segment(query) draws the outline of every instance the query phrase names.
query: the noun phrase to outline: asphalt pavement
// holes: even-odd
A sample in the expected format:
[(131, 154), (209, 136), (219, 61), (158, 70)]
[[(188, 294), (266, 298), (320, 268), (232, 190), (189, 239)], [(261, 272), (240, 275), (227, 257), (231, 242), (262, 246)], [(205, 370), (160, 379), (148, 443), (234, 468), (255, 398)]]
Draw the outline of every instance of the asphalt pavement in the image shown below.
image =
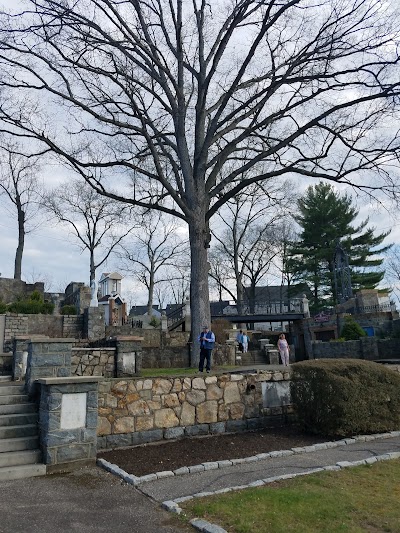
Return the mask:
[[(180, 511), (179, 503), (189, 498), (265, 484), (279, 477), (306, 474), (319, 469), (338, 469), (375, 461), (400, 457), (400, 431), (389, 434), (361, 437), (289, 450), (269, 453), (243, 459), (196, 465), (186, 469), (179, 469), (179, 473), (167, 472), (141, 478), (126, 475), (115, 465), (103, 465), (116, 473), (110, 473), (99, 467), (87, 468), (67, 474), (53, 475), (22, 480), (5, 481), (0, 483), (0, 533), (35, 533), (74, 532), (157, 533), (177, 533), (194, 532), (192, 526), (182, 523), (176, 515)], [(194, 519), (191, 524), (199, 531), (215, 533), (223, 530), (217, 525)]]

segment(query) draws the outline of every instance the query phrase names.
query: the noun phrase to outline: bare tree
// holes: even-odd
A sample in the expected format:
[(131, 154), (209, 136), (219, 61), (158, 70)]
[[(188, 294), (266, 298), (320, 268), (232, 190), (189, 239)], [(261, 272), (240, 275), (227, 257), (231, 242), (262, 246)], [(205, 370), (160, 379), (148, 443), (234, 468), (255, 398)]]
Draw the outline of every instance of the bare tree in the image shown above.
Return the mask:
[[(156, 286), (160, 287), (177, 279), (181, 280), (181, 273), (175, 268), (188, 253), (186, 240), (179, 237), (177, 223), (171, 217), (167, 217), (160, 212), (150, 211), (143, 216), (139, 231), (137, 231), (131, 243), (119, 246), (122, 250), (118, 255), (123, 261), (123, 270), (136, 278), (138, 282), (145, 286), (148, 294), (147, 305), (147, 313), (151, 317), (153, 306)], [(164, 299), (158, 291), (158, 299), (161, 304)]]
[(51, 191), (44, 197), (43, 204), (44, 208), (55, 217), (57, 221), (70, 229), (77, 245), (81, 250), (89, 252), (89, 276), (90, 282), (95, 279), (97, 269), (107, 261), (116, 247), (133, 230), (133, 225), (128, 216), (128, 207), (107, 197), (100, 195), (90, 186), (75, 179)]
[[(245, 300), (249, 300), (251, 310), (254, 311), (256, 286), (266, 276), (279, 249), (278, 229), (284, 219), (288, 217), (288, 202), (291, 206), (295, 197), (293, 185), (288, 182), (281, 184), (277, 183), (274, 191), (270, 185), (269, 191), (265, 189), (262, 184), (252, 184), (245, 192), (239, 193), (225, 204), (224, 208), (217, 214), (216, 230), (212, 232), (216, 242), (213, 252), (217, 262), (211, 262), (210, 276), (236, 301), (238, 312), (243, 314)], [(232, 277), (235, 283), (236, 296), (229, 287)], [(245, 286), (248, 287), (247, 296)]]
[[(398, 194), (397, 165), (399, 142), (395, 128), (386, 127), (398, 111), (400, 86), (398, 70), (399, 2), (375, 0), (323, 0), (314, 3), (306, 0), (269, 1), (241, 0), (217, 0), (211, 4), (203, 0), (154, 0), (142, 1), (78, 0), (73, 3), (56, 0), (27, 0), (31, 7), (14, 17), (4, 15), (0, 25), (1, 87), (39, 97), (44, 109), (28, 121), (3, 103), (0, 110), (4, 128), (37, 138), (71, 164), (98, 192), (132, 205), (164, 211), (188, 223), (191, 251), (191, 290), (192, 328), (197, 331), (210, 314), (208, 286), (207, 249), (210, 242), (209, 221), (223, 205), (250, 184), (292, 174), (353, 185), (372, 194), (382, 192), (394, 197)], [(57, 109), (57, 120), (44, 120), (46, 112), (54, 115)]]
[(395, 245), (387, 253), (384, 265), (385, 267), (385, 278), (389, 283), (391, 285), (393, 294), (395, 295), (398, 301), (400, 301), (400, 245)]
[(14, 270), (14, 279), (21, 280), (22, 268), (22, 262), (26, 235), (36, 229), (39, 223), (38, 216), (39, 212), (41, 188), (42, 188), (38, 175), (40, 167), (38, 158), (23, 154), (23, 149), (20, 143), (14, 142), (3, 142), (0, 147), (0, 195), (5, 196), (8, 201), (4, 204), (4, 208), (9, 212), (12, 218), (17, 218), (18, 230), (18, 243), (15, 255)]

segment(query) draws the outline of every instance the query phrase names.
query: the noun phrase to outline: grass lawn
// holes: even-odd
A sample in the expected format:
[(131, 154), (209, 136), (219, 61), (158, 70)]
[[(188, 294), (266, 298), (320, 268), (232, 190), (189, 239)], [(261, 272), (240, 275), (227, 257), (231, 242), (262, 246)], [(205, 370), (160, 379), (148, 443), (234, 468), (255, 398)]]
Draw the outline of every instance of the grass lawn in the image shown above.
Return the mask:
[(381, 532), (400, 533), (400, 460), (389, 460), (366, 466), (350, 468), (335, 472), (324, 472), (275, 483), (263, 487), (234, 492), (212, 497), (196, 499), (180, 504), (188, 518), (199, 517), (216, 524), (233, 533), (285, 533), (289, 532), (304, 533), (322, 532), (327, 533), (359, 533), (363, 532), (374, 533)]
[[(192, 375), (197, 373), (197, 368), (154, 368), (150, 369), (141, 369), (141, 377), (166, 377), (175, 376), (177, 377), (185, 375)], [(242, 367), (234, 366), (218, 366), (211, 369), (211, 374), (220, 373), (224, 371), (229, 371), (234, 370)], [(207, 375), (204, 371), (205, 377)]]

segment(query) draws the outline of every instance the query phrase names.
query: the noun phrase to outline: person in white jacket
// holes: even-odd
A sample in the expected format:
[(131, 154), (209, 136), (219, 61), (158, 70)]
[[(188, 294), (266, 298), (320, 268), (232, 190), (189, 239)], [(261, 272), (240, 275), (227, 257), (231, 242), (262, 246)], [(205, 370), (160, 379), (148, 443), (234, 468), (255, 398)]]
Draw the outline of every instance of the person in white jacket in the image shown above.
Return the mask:
[(284, 334), (283, 333), (279, 335), (278, 346), (278, 350), (279, 350), (282, 363), (285, 366), (289, 366), (289, 358), (290, 348)]
[(247, 353), (248, 351), (248, 346), (249, 338), (246, 333), (247, 332), (243, 332), (242, 337), (243, 353)]

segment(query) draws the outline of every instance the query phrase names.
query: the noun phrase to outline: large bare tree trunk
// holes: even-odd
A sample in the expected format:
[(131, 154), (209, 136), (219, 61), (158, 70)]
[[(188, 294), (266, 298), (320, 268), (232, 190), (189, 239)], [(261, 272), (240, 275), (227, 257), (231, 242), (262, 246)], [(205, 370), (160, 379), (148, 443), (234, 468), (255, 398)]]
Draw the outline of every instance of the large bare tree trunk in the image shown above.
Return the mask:
[(14, 279), (21, 280), (22, 264), (22, 260), (24, 247), (25, 233), (25, 214), (21, 206), (17, 205), (18, 215), (18, 245), (16, 250), (15, 261), (14, 275)]
[(190, 294), (191, 316), (191, 334), (192, 338), (191, 351), (191, 359), (190, 363), (191, 367), (197, 367), (199, 362), (199, 352), (200, 348), (197, 339), (204, 324), (211, 328), (211, 324), (208, 282), (208, 272), (209, 268), (207, 248), (209, 240), (207, 224), (195, 220), (189, 227), (189, 231), (191, 255), (191, 285)]

